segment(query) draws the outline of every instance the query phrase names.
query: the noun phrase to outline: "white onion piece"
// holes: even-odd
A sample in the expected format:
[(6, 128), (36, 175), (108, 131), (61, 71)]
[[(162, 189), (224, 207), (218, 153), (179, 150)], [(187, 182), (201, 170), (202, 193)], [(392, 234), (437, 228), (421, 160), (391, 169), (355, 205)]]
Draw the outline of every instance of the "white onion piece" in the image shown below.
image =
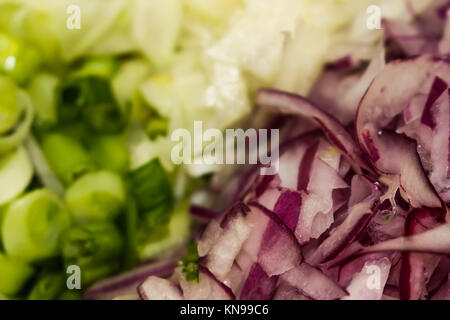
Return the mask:
[(282, 279), (292, 286), (298, 289), (305, 295), (313, 299), (328, 300), (332, 300), (344, 297), (346, 294), (345, 290), (319, 270), (303, 262), (301, 265), (292, 269), (281, 276)]
[(151, 276), (144, 281), (138, 288), (138, 292), (140, 296), (143, 300), (183, 300), (183, 297), (178, 287), (170, 281), (166, 279), (160, 278), (155, 276)]
[(179, 268), (176, 271), (177, 278), (182, 289), (185, 300), (229, 300), (234, 298), (230, 294), (232, 295), (231, 289), (227, 288), (225, 284), (221, 284), (218, 280), (214, 278), (212, 274), (205, 271), (201, 269), (199, 273), (199, 282), (187, 281), (184, 275)]
[(238, 214), (226, 227), (209, 252), (206, 259), (207, 259), (206, 265), (211, 272), (219, 279), (223, 279), (230, 270), (236, 257), (239, 253), (243, 244), (250, 234), (250, 228), (242, 215)]

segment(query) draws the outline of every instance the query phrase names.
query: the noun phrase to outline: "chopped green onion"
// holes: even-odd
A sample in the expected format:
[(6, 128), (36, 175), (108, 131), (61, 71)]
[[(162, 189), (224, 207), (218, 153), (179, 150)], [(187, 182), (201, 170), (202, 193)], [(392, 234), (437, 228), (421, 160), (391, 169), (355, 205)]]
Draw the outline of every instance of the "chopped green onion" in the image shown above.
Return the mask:
[(79, 300), (81, 297), (81, 292), (78, 290), (71, 290), (67, 289), (63, 291), (58, 298), (58, 300)]
[(26, 140), (25, 145), (26, 149), (30, 155), (31, 161), (38, 177), (44, 187), (52, 191), (56, 194), (60, 196), (64, 195), (65, 191), (63, 186), (50, 167), (39, 145), (31, 133)]
[(148, 76), (150, 72), (150, 68), (148, 62), (143, 59), (132, 59), (124, 62), (119, 68), (117, 72), (113, 78), (111, 82), (113, 92), (123, 112), (129, 107), (132, 101), (133, 97), (137, 96), (136, 89)]
[(55, 132), (44, 135), (42, 139), (42, 149), (51, 167), (64, 184), (68, 185), (74, 181), (78, 177), (87, 172), (92, 171), (95, 167), (88, 153), (78, 141), (72, 138), (67, 135)]
[(80, 77), (80, 78), (89, 76), (93, 76), (102, 77), (108, 79), (112, 77), (118, 68), (118, 64), (116, 59), (109, 57), (93, 57), (95, 58), (90, 58), (86, 60), (78, 70), (71, 77)]
[(16, 124), (19, 118), (20, 114), (19, 102), (17, 95), (17, 88), (14, 83), (4, 76), (0, 76), (0, 134), (4, 134), (12, 129)]
[(0, 72), (10, 77), (18, 83), (23, 83), (28, 80), (31, 74), (33, 74), (39, 65), (41, 64), (42, 58), (37, 50), (32, 46), (26, 44), (12, 37), (5, 34), (0, 34)]
[(199, 268), (198, 263), (199, 257), (197, 247), (198, 246), (194, 243), (190, 243), (188, 246), (188, 250), (182, 262), (182, 271), (185, 275), (187, 281), (198, 282), (199, 280)]
[(137, 202), (139, 210), (145, 212), (150, 211), (166, 203), (172, 203), (172, 192), (168, 176), (161, 164), (159, 159), (155, 158), (130, 173), (130, 188)]
[(126, 246), (126, 250), (125, 250), (123, 267), (126, 269), (130, 269), (136, 265), (137, 259), (137, 254), (136, 247), (137, 243), (136, 238), (138, 219), (138, 213), (136, 205), (134, 199), (130, 198), (127, 203), (125, 214), (125, 226)]
[(149, 235), (156, 233), (162, 229), (167, 226), (170, 221), (172, 213), (173, 207), (171, 202), (163, 202), (158, 206), (153, 209), (141, 213), (142, 219), (146, 223), (142, 226), (145, 227), (145, 232)]
[(169, 250), (185, 244), (190, 234), (190, 220), (188, 212), (188, 204), (186, 200), (176, 206), (171, 215), (170, 223), (163, 229), (158, 232), (159, 236), (157, 237), (153, 234), (146, 233), (144, 228), (141, 225), (138, 233), (140, 236), (137, 242), (137, 248), (139, 260), (145, 260), (157, 257), (164, 254)]
[(0, 250), (0, 251), (3, 250), (2, 240), (1, 240), (3, 237), (2, 238), (2, 233), (4, 217), (7, 207), (8, 206), (4, 206), (0, 207)]
[(155, 117), (150, 119), (146, 127), (146, 131), (150, 138), (150, 139), (154, 139), (161, 135), (166, 135), (167, 133), (168, 121), (164, 118)]
[(91, 157), (96, 164), (98, 168), (119, 172), (124, 172), (128, 169), (129, 165), (129, 156), (125, 138), (123, 134), (116, 135), (105, 135), (98, 137), (94, 138), (91, 144), (90, 149)]
[(85, 287), (99, 280), (107, 277), (115, 273), (117, 273), (120, 268), (120, 259), (121, 258), (117, 257), (111, 260), (100, 266), (95, 267), (91, 268), (82, 268), (81, 283), (82, 287)]
[(74, 182), (67, 190), (65, 199), (71, 211), (73, 219), (77, 223), (82, 223), (96, 221), (103, 221), (115, 219), (122, 209), (125, 203), (125, 188), (120, 176), (115, 173), (107, 171), (100, 171), (86, 174)]
[(82, 122), (78, 121), (77, 121), (70, 124), (64, 124), (63, 126), (59, 126), (58, 131), (58, 132), (68, 136), (76, 140), (85, 147), (87, 148), (87, 147), (92, 139), (93, 135), (88, 125)]
[(33, 175), (33, 170), (29, 155), (23, 147), (20, 148), (0, 157), (0, 206), (8, 202), (23, 192), (29, 184)]
[(14, 258), (9, 257), (1, 253), (0, 254), (0, 294), (9, 295), (13, 295), (17, 294), (32, 275), (34, 271), (32, 267), (27, 263)]
[(11, 298), (5, 295), (0, 292), (0, 301), (11, 300)]
[(70, 216), (62, 201), (55, 194), (48, 190), (44, 189), (39, 189), (29, 193), (15, 201), (9, 206), (5, 214), (2, 229), (3, 245), (8, 255), (27, 261), (37, 261), (56, 256), (59, 251), (59, 240), (62, 233), (70, 224)]
[(51, 300), (56, 298), (62, 291), (65, 285), (65, 278), (63, 274), (59, 272), (54, 272), (44, 271), (39, 275), (34, 284), (28, 296), (28, 300)]
[(23, 5), (24, 4), (14, 1), (2, 1), (0, 5), (0, 30), (8, 30), (8, 31), (12, 29), (11, 27), (13, 24), (14, 18), (16, 17), (16, 13)]
[(46, 127), (56, 124), (57, 118), (57, 114), (55, 98), (55, 89), (57, 88), (59, 81), (57, 77), (48, 73), (41, 73), (32, 78), (28, 89), (36, 114), (35, 123), (39, 128)]
[(99, 77), (90, 76), (81, 78), (73, 78), (66, 81), (60, 85), (57, 91), (58, 110), (59, 120), (62, 123), (69, 123), (81, 119), (90, 126), (91, 129), (97, 132), (116, 132), (124, 127), (123, 116), (112, 93), (109, 80)]
[(89, 223), (69, 228), (62, 238), (62, 254), (66, 265), (78, 265), (81, 270), (81, 279), (82, 283), (90, 283), (115, 271), (119, 266), (119, 256), (121, 255), (123, 247), (123, 241), (120, 233), (113, 223)]
[(17, 93), (20, 111), (23, 116), (19, 116), (20, 118), (16, 124), (17, 125), (8, 132), (11, 132), (0, 137), (0, 153), (4, 153), (13, 149), (19, 145), (24, 141), (28, 134), (33, 120), (34, 112), (31, 100), (26, 92), (21, 90), (17, 90)]
[(129, 173), (129, 184), (130, 191), (134, 197), (139, 213), (139, 219), (140, 223), (136, 235), (139, 251), (145, 251), (145, 256), (149, 252), (153, 252), (154, 249), (150, 249), (149, 244), (161, 241), (165, 238), (169, 237), (169, 224), (171, 220), (173, 212), (173, 196), (168, 176), (157, 158), (148, 162), (144, 165)]

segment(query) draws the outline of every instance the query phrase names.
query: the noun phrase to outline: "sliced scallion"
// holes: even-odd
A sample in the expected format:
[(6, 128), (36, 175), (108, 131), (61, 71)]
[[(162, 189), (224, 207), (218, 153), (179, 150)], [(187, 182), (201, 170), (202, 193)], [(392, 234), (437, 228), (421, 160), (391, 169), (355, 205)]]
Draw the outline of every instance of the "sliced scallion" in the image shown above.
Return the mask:
[(89, 223), (77, 226), (74, 226), (67, 230), (62, 239), (62, 254), (66, 265), (76, 265), (80, 267), (82, 271), (81, 278), (81, 283), (90, 283), (115, 271), (119, 266), (119, 257), (123, 249), (123, 241), (120, 233), (113, 223)]
[(48, 162), (55, 173), (64, 184), (68, 185), (80, 176), (87, 172), (92, 171), (95, 167), (87, 151), (78, 141), (67, 135), (57, 132), (49, 133), (43, 136), (42, 141), (42, 150), (47, 159)]
[(0, 157), (0, 206), (6, 203), (22, 193), (30, 183), (33, 175), (33, 170), (29, 155), (23, 147), (20, 148)]
[(52, 192), (46, 189), (38, 189), (27, 194), (13, 202), (7, 209), (4, 215), (2, 227), (2, 237), (4, 249), (9, 256), (26, 261), (33, 262), (56, 256), (59, 252), (59, 243), (60, 237), (63, 232), (70, 224), (70, 216), (68, 211), (59, 197)]
[(100, 171), (86, 174), (74, 182), (67, 190), (65, 198), (71, 212), (73, 219), (76, 223), (81, 223), (97, 221), (104, 221), (111, 220), (118, 216), (124, 206), (126, 197), (125, 192), (125, 188), (121, 178), (118, 174), (108, 171)]
[(4, 254), (0, 253), (0, 294), (9, 295), (15, 295), (20, 290), (33, 274), (33, 268), (27, 263), (14, 258), (9, 257)]

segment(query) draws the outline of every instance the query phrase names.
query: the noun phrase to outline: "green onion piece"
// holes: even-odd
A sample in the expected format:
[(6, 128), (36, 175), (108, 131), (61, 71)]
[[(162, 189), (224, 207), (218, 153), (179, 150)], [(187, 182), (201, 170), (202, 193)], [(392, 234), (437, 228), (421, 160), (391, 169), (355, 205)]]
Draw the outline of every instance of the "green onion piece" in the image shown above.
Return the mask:
[(44, 135), (42, 139), (42, 150), (48, 161), (50, 166), (65, 185), (68, 185), (81, 175), (87, 172), (92, 171), (95, 167), (88, 153), (78, 141), (72, 138), (67, 135), (55, 132)]
[(63, 196), (65, 192), (64, 188), (62, 184), (56, 176), (50, 167), (38, 143), (31, 133), (25, 141), (25, 147), (30, 155), (31, 161), (38, 177), (44, 187), (52, 191), (59, 196)]
[(8, 295), (13, 295), (17, 294), (33, 274), (33, 268), (27, 263), (14, 258), (9, 257), (1, 253), (0, 254), (0, 294)]
[(154, 254), (151, 243), (157, 243), (170, 236), (170, 224), (173, 212), (173, 196), (168, 176), (157, 158), (148, 162), (144, 165), (129, 173), (129, 188), (136, 202), (139, 213), (139, 229), (136, 233), (136, 241), (139, 247), (138, 251), (143, 251), (145, 256)]
[(33, 170), (29, 155), (23, 147), (19, 147), (18, 149), (0, 157), (0, 206), (8, 202), (23, 192), (29, 184), (33, 175)]
[(58, 300), (79, 300), (81, 297), (81, 292), (78, 290), (71, 290), (67, 289), (63, 291), (58, 298)]
[(0, 301), (11, 300), (12, 300), (11, 298), (5, 295), (0, 292)]
[(57, 114), (55, 98), (55, 91), (60, 80), (54, 75), (47, 73), (41, 73), (33, 77), (28, 88), (28, 92), (32, 100), (36, 115), (35, 124), (40, 128), (45, 128), (56, 124), (57, 120)]
[(15, 1), (2, 1), (0, 4), (0, 30), (11, 31), (12, 31), (13, 22), (15, 17), (17, 17), (16, 13), (17, 13), (23, 4)]
[(117, 132), (123, 129), (125, 124), (123, 116), (112, 93), (109, 80), (99, 77), (90, 76), (81, 78), (71, 78), (60, 85), (57, 90), (58, 112), (60, 123), (70, 123), (82, 119), (93, 131), (109, 133)]
[(130, 198), (127, 202), (125, 213), (125, 225), (126, 249), (124, 255), (124, 259), (123, 266), (125, 269), (129, 269), (133, 268), (136, 264), (137, 260), (137, 253), (136, 249), (137, 241), (136, 237), (138, 220), (138, 213), (136, 205), (134, 199)]
[(0, 76), (0, 134), (4, 134), (9, 131), (14, 127), (18, 120), (20, 115), (20, 111), (18, 98), (17, 93), (17, 88), (14, 83), (4, 76)]
[(150, 119), (146, 127), (146, 131), (150, 138), (150, 139), (154, 139), (161, 135), (166, 135), (167, 133), (168, 122), (167, 119), (163, 118), (153, 117), (155, 118)]
[(86, 268), (82, 269), (81, 282), (82, 287), (85, 287), (99, 280), (103, 279), (116, 273), (120, 270), (120, 258), (118, 257), (113, 260), (107, 262), (103, 265), (91, 268)]
[(55, 194), (48, 190), (44, 189), (39, 189), (29, 193), (15, 201), (9, 206), (5, 214), (2, 229), (3, 245), (8, 255), (30, 262), (37, 261), (56, 256), (59, 251), (59, 240), (62, 233), (70, 224), (70, 216), (62, 201)]
[(136, 200), (139, 210), (147, 212), (167, 203), (172, 203), (173, 196), (168, 176), (161, 164), (159, 159), (155, 158), (133, 171), (129, 173), (130, 189)]
[(119, 266), (119, 258), (122, 253), (123, 245), (123, 241), (119, 230), (111, 223), (99, 222), (101, 223), (90, 223), (72, 227), (66, 231), (61, 241), (63, 259), (66, 265), (78, 265), (81, 270), (81, 283), (90, 283), (117, 270)]
[(144, 224), (146, 231), (146, 233), (150, 235), (159, 233), (159, 231), (163, 229), (169, 224), (172, 214), (173, 206), (171, 202), (163, 202), (158, 206), (151, 210), (141, 213), (141, 219), (146, 223)]
[(7, 207), (8, 206), (4, 206), (0, 207), (0, 250), (4, 249), (3, 248), (2, 241), (1, 242), (2, 237), (2, 233), (4, 217)]
[(28, 297), (29, 300), (51, 300), (56, 298), (62, 291), (65, 285), (65, 278), (63, 274), (59, 272), (55, 272), (43, 271), (38, 277), (33, 285)]
[(117, 72), (114, 76), (111, 82), (113, 92), (121, 108), (122, 112), (129, 108), (132, 101), (133, 97), (137, 96), (136, 90), (140, 85), (148, 76), (150, 73), (150, 67), (148, 62), (144, 59), (137, 58), (139, 59), (128, 59), (123, 62), (120, 66)]
[(92, 142), (90, 146), (91, 157), (97, 166), (102, 169), (119, 172), (124, 172), (128, 169), (129, 165), (129, 157), (128, 150), (126, 146), (126, 140), (124, 134), (120, 134), (116, 135), (104, 135), (99, 137), (95, 137)]
[(163, 255), (174, 248), (181, 246), (185, 244), (190, 234), (190, 220), (188, 212), (188, 204), (186, 200), (176, 206), (173, 213), (171, 214), (171, 218), (169, 224), (158, 232), (158, 236), (154, 234), (148, 234), (145, 230), (145, 226), (139, 225), (138, 233), (137, 249), (139, 260), (145, 260), (157, 257)]
[(188, 246), (188, 250), (182, 262), (182, 271), (185, 275), (187, 281), (198, 282), (199, 282), (199, 267), (198, 263), (199, 257), (196, 243), (190, 243)]
[(32, 46), (26, 44), (8, 35), (2, 33), (0, 36), (0, 72), (12, 78), (16, 82), (21, 84), (28, 80), (31, 74), (32, 75), (42, 62), (42, 58), (37, 50)]
[(2, 136), (0, 136), (0, 153), (7, 152), (21, 144), (24, 141), (28, 134), (33, 120), (34, 112), (31, 100), (26, 92), (19, 89), (17, 92), (19, 107), (23, 116), (18, 116), (22, 119), (19, 119), (15, 127), (11, 129), (9, 133)]
[(93, 135), (88, 125), (80, 121), (79, 121), (69, 124), (63, 124), (65, 125), (59, 127), (58, 130), (59, 133), (66, 135), (77, 141), (83, 145), (83, 147), (87, 147), (92, 140), (93, 136)]
[(77, 77), (81, 78), (84, 77), (93, 76), (102, 77), (108, 79), (112, 78), (118, 68), (118, 64), (116, 59), (109, 57), (94, 57), (90, 58), (83, 62), (82, 66), (72, 74), (72, 77)]
[(120, 176), (115, 173), (107, 171), (101, 171), (86, 174), (74, 182), (67, 190), (65, 199), (71, 211), (73, 219), (76, 223), (80, 223), (111, 220), (117, 217), (121, 211), (125, 203), (125, 188)]

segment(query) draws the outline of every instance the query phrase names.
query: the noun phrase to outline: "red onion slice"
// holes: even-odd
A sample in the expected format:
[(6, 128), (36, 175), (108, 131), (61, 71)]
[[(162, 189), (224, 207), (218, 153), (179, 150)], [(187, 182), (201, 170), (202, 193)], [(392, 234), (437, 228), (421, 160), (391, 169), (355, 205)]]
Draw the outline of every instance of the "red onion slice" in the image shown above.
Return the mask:
[(329, 237), (325, 239), (315, 251), (307, 259), (308, 263), (315, 265), (325, 262), (334, 258), (344, 249), (360, 235), (363, 230), (367, 227), (368, 223), (375, 213), (385, 207), (386, 203), (379, 204), (375, 208), (373, 207), (379, 197), (376, 193), (365, 200), (355, 205), (349, 209), (348, 215), (342, 224), (331, 231)]
[(449, 278), (438, 290), (431, 298), (431, 300), (450, 300), (450, 275)]
[(447, 83), (450, 79), (450, 66), (448, 62), (425, 55), (418, 58), (405, 61), (396, 61), (387, 65), (374, 80), (362, 100), (358, 109), (356, 124), (358, 138), (361, 144), (368, 154), (375, 165), (382, 173), (399, 175), (402, 191), (411, 204), (417, 207), (441, 207), (441, 201), (426, 176), (416, 152), (416, 144), (405, 137), (389, 132), (386, 128), (396, 116), (400, 114), (408, 103), (409, 99), (420, 94), (427, 94), (432, 85), (435, 78), (440, 77)]
[(362, 151), (342, 125), (334, 118), (329, 114), (320, 109), (308, 100), (298, 95), (271, 89), (261, 89), (256, 96), (256, 103), (261, 106), (274, 111), (284, 114), (289, 114), (306, 117), (311, 119), (318, 123), (331, 142), (337, 147), (349, 161), (357, 172), (361, 172), (361, 167), (372, 173), (372, 170), (364, 158)]
[[(433, 272), (439, 263), (440, 257), (432, 254), (408, 252), (403, 252), (402, 254), (400, 278), (400, 297), (404, 300), (416, 300), (422, 298), (425, 294), (425, 287)], [(415, 209), (410, 213), (406, 222), (405, 231), (405, 236), (410, 236), (422, 233), (429, 229), (436, 227), (443, 218), (441, 210), (437, 209)]]
[(280, 281), (281, 283), (277, 288), (273, 298), (273, 300), (310, 300), (312, 299), (308, 297), (303, 294), (296, 288), (292, 286), (291, 286), (283, 281)]
[(401, 237), (379, 243), (373, 246), (363, 249), (361, 253), (366, 253), (388, 251), (403, 251), (420, 252), (440, 254), (450, 254), (450, 224), (448, 223), (441, 226), (438, 226), (428, 231), (422, 233), (409, 236)]
[(280, 276), (281, 278), (291, 286), (295, 287), (308, 297), (318, 300), (333, 300), (341, 298), (347, 295), (346, 291), (331, 279), (324, 274), (318, 269), (311, 266), (306, 263), (303, 263)]
[(240, 295), (239, 300), (268, 300), (272, 298), (278, 278), (278, 276), (269, 277), (264, 271), (258, 263), (254, 263), (252, 266), (243, 288)]
[(300, 244), (304, 244), (312, 238), (317, 239), (330, 227), (334, 220), (334, 210), (333, 191), (348, 188), (347, 184), (333, 168), (320, 159), (315, 159), (311, 170), (310, 179), (307, 188), (307, 193), (302, 198), (302, 205), (295, 232), (296, 237)]
[(256, 257), (263, 270), (270, 276), (279, 275), (301, 263), (302, 259), (301, 249), (293, 233), (282, 221), (275, 213), (256, 202), (250, 202), (249, 206), (251, 210), (248, 214), (249, 224), (253, 226), (253, 230), (246, 245), (248, 251), (257, 252)]
[(209, 251), (207, 256), (205, 258), (206, 262), (205, 265), (218, 279), (222, 279), (227, 275), (231, 268), (236, 257), (239, 253), (244, 243), (250, 235), (250, 228), (241, 212), (239, 212), (231, 218), (231, 221), (227, 221), (227, 224), (220, 235), (216, 240)]
[(195, 217), (201, 220), (205, 221), (209, 221), (219, 216), (219, 215), (220, 214), (213, 210), (199, 205), (191, 204), (189, 210), (190, 214)]
[(139, 267), (133, 270), (98, 282), (89, 288), (83, 295), (83, 299), (110, 299), (117, 296), (129, 293), (135, 293), (138, 286), (149, 276), (166, 276), (170, 274), (174, 271), (175, 261), (182, 257), (182, 253), (178, 253), (171, 259), (155, 263), (150, 263)]

